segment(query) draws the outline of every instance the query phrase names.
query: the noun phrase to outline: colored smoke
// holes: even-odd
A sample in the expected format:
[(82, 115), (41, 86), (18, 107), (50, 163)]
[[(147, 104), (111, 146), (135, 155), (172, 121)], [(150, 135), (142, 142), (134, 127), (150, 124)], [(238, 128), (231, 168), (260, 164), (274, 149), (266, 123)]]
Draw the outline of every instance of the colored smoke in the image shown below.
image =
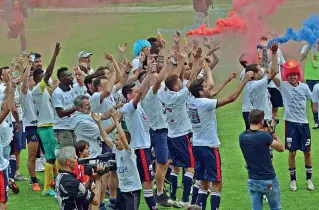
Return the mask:
[(269, 42), (269, 47), (273, 42), (284, 43), (285, 43), (291, 40), (298, 42), (305, 41), (310, 45), (313, 45), (319, 38), (319, 18), (318, 14), (313, 14), (307, 18), (303, 21), (303, 26), (296, 31), (292, 28), (288, 28), (286, 29), (286, 33), (285, 35), (280, 37), (276, 37)]

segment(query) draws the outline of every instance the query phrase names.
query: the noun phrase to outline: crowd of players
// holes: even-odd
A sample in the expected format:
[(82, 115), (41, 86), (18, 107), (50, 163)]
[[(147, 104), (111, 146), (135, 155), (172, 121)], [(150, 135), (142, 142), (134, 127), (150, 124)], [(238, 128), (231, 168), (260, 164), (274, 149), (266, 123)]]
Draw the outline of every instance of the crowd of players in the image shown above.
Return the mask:
[[(215, 53), (219, 48), (217, 42), (210, 44), (207, 38), (201, 40), (195, 39), (188, 43), (181, 44), (181, 37), (178, 32), (173, 39), (173, 45), (168, 55), (164, 54), (166, 42), (161, 35), (144, 40), (137, 40), (133, 46), (134, 59), (129, 63), (124, 55), (128, 44), (119, 47), (120, 59), (115, 59), (108, 51), (103, 54), (108, 63), (94, 71), (91, 67), (91, 52), (81, 51), (78, 55), (79, 64), (70, 70), (64, 66), (56, 70), (58, 81), (51, 79), (61, 48), (60, 44), (56, 42), (55, 50), (48, 66), (44, 71), (41, 54), (31, 53), (28, 58), (28, 63), (23, 62), (23, 58), (18, 58), (12, 68), (7, 66), (0, 68), (1, 87), (0, 94), (1, 102), (0, 125), (0, 209), (7, 209), (7, 187), (15, 193), (20, 193), (14, 178), (21, 180), (20, 165), (20, 152), (26, 141), (28, 145), (28, 168), (32, 190), (41, 191), (43, 196), (56, 196), (61, 209), (90, 209), (138, 209), (142, 190), (149, 209), (157, 209), (157, 204), (167, 207), (172, 206), (177, 208), (186, 207), (190, 209), (206, 209), (206, 202), (210, 194), (210, 209), (219, 209), (222, 184), (221, 158), (219, 151), (220, 143), (217, 130), (216, 109), (235, 101), (243, 90), (243, 116), (247, 130), (241, 134), (239, 140), (249, 174), (248, 187), (254, 209), (258, 209), (263, 195), (267, 197), (272, 209), (281, 209), (279, 185), (272, 164), (272, 148), (278, 151), (283, 151), (285, 147), (273, 128), (278, 121), (278, 107), (284, 106), (285, 134), (285, 146), (289, 151), (289, 168), (291, 179), (290, 190), (297, 191), (295, 158), (297, 149), (304, 152), (306, 173), (306, 182), (308, 190), (315, 190), (311, 178), (312, 172), (310, 131), (306, 113), (306, 101), (312, 98), (314, 114), (318, 115), (319, 84), (312, 87), (297, 80), (301, 76), (298, 72), (290, 73), (284, 82), (280, 76), (281, 67), (285, 65), (296, 66), (301, 63), (290, 61), (286, 63), (276, 42), (267, 50), (267, 37), (262, 37), (259, 47), (260, 58), (256, 55), (256, 63), (249, 63), (244, 53), (239, 60), (245, 69), (240, 73), (233, 72), (219, 87), (214, 84), (212, 71), (220, 60)], [(77, 158), (94, 158), (105, 153), (114, 153), (113, 159), (117, 162), (117, 169), (105, 174), (86, 175), (82, 165), (77, 164)], [(302, 51), (302, 60), (306, 59), (306, 65), (313, 65), (305, 71), (317, 70), (319, 43), (314, 48), (306, 46)], [(239, 74), (241, 82), (232, 94), (227, 97), (217, 98), (218, 93)], [(36, 175), (35, 160), (42, 152), (45, 156), (44, 183), (40, 185)], [(178, 181), (181, 172), (183, 187), (182, 197), (177, 199)], [(109, 200), (106, 206), (103, 202), (106, 190), (109, 194)], [(169, 194), (165, 188), (165, 180), (170, 183)], [(154, 182), (156, 187), (153, 193)]]

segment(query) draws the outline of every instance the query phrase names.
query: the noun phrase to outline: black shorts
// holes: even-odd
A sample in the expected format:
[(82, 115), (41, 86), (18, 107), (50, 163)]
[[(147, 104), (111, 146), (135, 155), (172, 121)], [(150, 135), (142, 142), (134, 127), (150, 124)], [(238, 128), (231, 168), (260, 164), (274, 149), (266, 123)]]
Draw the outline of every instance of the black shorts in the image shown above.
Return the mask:
[(11, 37), (15, 39), (19, 37), (17, 36), (23, 31), (24, 31), (25, 28), (23, 23), (19, 24), (10, 24), (9, 27), (9, 32)]
[(279, 107), (283, 107), (283, 101), (282, 96), (280, 92), (277, 88), (268, 88), (269, 93), (271, 97), (270, 96), (270, 100), (271, 102), (273, 107), (275, 108)]
[(115, 206), (115, 210), (138, 210), (139, 208), (140, 200), (141, 190), (138, 190), (130, 192), (121, 192), (120, 189), (118, 189), (116, 202)]
[(309, 125), (308, 123), (297, 123), (286, 121), (285, 122), (285, 148), (290, 151), (293, 152), (299, 150), (303, 151), (304, 152), (310, 152), (311, 150), (311, 135)]

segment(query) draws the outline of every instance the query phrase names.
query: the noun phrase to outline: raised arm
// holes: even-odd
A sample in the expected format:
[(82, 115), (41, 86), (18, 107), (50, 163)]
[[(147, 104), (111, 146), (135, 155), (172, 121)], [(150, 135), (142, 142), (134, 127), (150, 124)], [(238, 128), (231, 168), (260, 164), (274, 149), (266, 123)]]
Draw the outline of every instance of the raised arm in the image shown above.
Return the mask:
[(109, 61), (113, 64), (113, 68), (114, 68), (116, 75), (114, 84), (115, 82), (115, 84), (118, 83), (120, 81), (123, 75), (123, 71), (122, 73), (121, 70), (116, 60), (109, 52), (105, 52), (104, 55), (105, 59)]
[(209, 94), (209, 97), (212, 97), (210, 98), (214, 97), (219, 94), (222, 89), (233, 79), (237, 76), (237, 73), (231, 72), (233, 73), (230, 73), (229, 77), (220, 85), (219, 86), (212, 89)]
[(244, 87), (248, 81), (250, 81), (254, 74), (253, 72), (247, 72), (245, 76), (245, 78), (241, 83), (233, 94), (225, 98), (218, 99), (217, 103), (217, 107), (221, 107), (225, 105), (235, 101), (237, 99), (241, 92)]
[(269, 80), (273, 80), (278, 72), (278, 63), (277, 56), (278, 44), (276, 43), (272, 43), (271, 47), (272, 55), (272, 63), (270, 72), (267, 77), (268, 77)]
[(114, 144), (107, 134), (107, 132), (105, 130), (101, 120), (101, 116), (100, 116), (97, 114), (92, 112), (91, 115), (94, 120), (95, 120), (98, 125), (100, 132), (101, 135), (103, 140), (106, 144), (108, 147), (112, 149), (114, 145)]
[(121, 80), (115, 85), (116, 91), (116, 92), (120, 90), (122, 88), (123, 88), (124, 85), (127, 84), (130, 72), (130, 71), (132, 67), (131, 63), (128, 62), (126, 66), (124, 68), (124, 72), (121, 77)]
[(53, 72), (56, 61), (56, 59), (59, 54), (60, 48), (61, 50), (60, 44), (61, 43), (57, 42), (55, 48), (55, 50), (48, 67), (47, 68), (45, 72), (44, 78), (43, 78), (45, 83), (48, 84), (50, 78)]
[(301, 59), (300, 60), (302, 61), (306, 59), (308, 54), (309, 54), (310, 50), (311, 50), (311, 46), (309, 45), (308, 44), (304, 52), (301, 53)]
[(220, 49), (220, 47), (218, 46), (220, 42), (216, 42), (211, 46), (208, 39), (206, 38), (204, 38), (204, 44), (208, 49), (209, 50), (206, 55), (206, 56), (210, 57), (211, 55), (213, 58), (213, 62), (210, 62), (209, 66), (211, 70), (213, 70), (217, 64), (218, 64), (220, 60), (216, 54), (215, 53), (216, 51)]
[[(147, 92), (150, 82), (150, 73), (148, 72), (141, 85), (139, 89), (137, 94), (136, 95), (133, 100), (133, 104), (136, 109), (139, 102), (140, 102), (141, 98), (143, 95), (146, 90)], [(150, 66), (149, 69), (151, 69)]]
[(131, 150), (127, 141), (125, 133), (120, 123), (118, 112), (113, 108), (111, 110), (110, 108), (110, 113), (112, 116), (114, 122), (116, 126), (118, 132), (119, 138), (123, 145), (125, 150), (131, 151)]
[(30, 74), (31, 66), (29, 67), (27, 67), (24, 72), (23, 75), (22, 79), (21, 92), (24, 95), (26, 95), (29, 87), (29, 82)]
[(103, 89), (100, 96), (100, 103), (102, 103), (104, 99), (110, 95), (114, 85), (116, 74), (114, 71), (109, 74), (111, 74), (109, 78), (109, 80), (103, 79), (101, 81)]

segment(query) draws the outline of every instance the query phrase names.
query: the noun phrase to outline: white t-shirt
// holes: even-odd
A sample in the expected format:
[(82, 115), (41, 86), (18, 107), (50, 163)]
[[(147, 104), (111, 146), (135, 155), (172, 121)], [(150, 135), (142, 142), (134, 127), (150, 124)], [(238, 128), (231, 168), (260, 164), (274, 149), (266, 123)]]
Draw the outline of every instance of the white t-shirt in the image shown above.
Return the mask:
[(76, 97), (80, 95), (87, 95), (87, 89), (85, 85), (81, 86), (77, 83), (78, 84), (74, 84), (73, 87), (74, 92), (75, 96)]
[(8, 160), (4, 158), (3, 153), (3, 148), (0, 144), (0, 171), (2, 171), (6, 169), (9, 165), (9, 161)]
[(54, 112), (53, 108), (51, 95), (49, 93), (47, 89), (47, 87), (45, 87), (43, 91), (41, 90), (40, 85), (40, 84), (42, 81), (36, 85), (33, 89), (32, 92), (32, 96), (35, 102), (36, 113), (38, 118), (38, 127), (40, 127), (45, 124), (52, 124), (54, 121)]
[(280, 87), (279, 89), (282, 95), (285, 109), (284, 114), (284, 120), (297, 123), (308, 123), (307, 114), (306, 112), (307, 100), (311, 100), (312, 94), (309, 88), (306, 84), (299, 82), (298, 86), (294, 87), (287, 81), (281, 81), (280, 83)]
[(167, 119), (168, 125), (168, 137), (173, 138), (183, 136), (191, 132), (192, 128), (192, 126), (190, 120), (188, 116), (186, 105), (186, 102), (189, 97), (190, 94), (188, 89), (185, 85), (179, 92), (171, 91), (166, 88), (160, 89), (158, 93), (158, 96), (160, 100), (165, 106), (165, 111)]
[(115, 145), (114, 145), (112, 149), (112, 151), (115, 155), (117, 167), (117, 173), (119, 181), (119, 187), (121, 192), (131, 192), (137, 190), (141, 190), (142, 188), (136, 162), (136, 156), (133, 149), (131, 147), (131, 151), (125, 150), (127, 149), (119, 150), (117, 149)]
[(131, 142), (130, 144), (131, 148), (135, 149), (150, 148), (151, 142), (150, 144), (149, 122), (147, 116), (140, 103), (139, 102), (136, 109), (133, 104), (133, 100), (131, 100), (131, 101), (123, 106), (120, 110), (120, 111), (123, 115), (125, 119), (125, 122), (129, 131), (131, 135)]
[(161, 103), (156, 94), (153, 93), (153, 89), (151, 88), (150, 88), (146, 95), (142, 100), (141, 103), (142, 107), (147, 115), (151, 129), (153, 130), (167, 128), (165, 116), (163, 112), (164, 112), (162, 103)]
[(75, 94), (73, 89), (72, 88), (68, 91), (64, 91), (59, 87), (57, 87), (54, 91), (52, 95), (53, 104), (54, 110), (54, 126), (53, 128), (55, 129), (72, 130), (70, 124), (70, 118), (69, 116), (65, 116), (61, 118), (58, 115), (56, 111), (56, 108), (63, 108), (64, 110), (72, 108), (74, 106), (73, 102), (75, 98)]
[[(253, 107), (251, 103), (251, 102), (247, 88), (246, 84), (243, 90), (242, 105), (242, 112), (249, 112), (251, 111)], [(240, 77), (240, 81), (242, 82), (245, 78), (245, 69), (241, 72)]]
[(90, 114), (86, 114), (76, 111), (72, 116), (70, 119), (71, 129), (73, 129), (76, 136), (76, 141), (83, 140), (87, 141), (89, 143), (90, 147), (90, 158), (92, 158), (96, 157), (101, 154), (102, 154), (102, 146), (101, 148), (102, 141), (102, 137), (101, 137), (99, 128), (97, 124), (91, 116)]
[[(14, 101), (17, 108), (18, 113), (19, 117), (19, 120), (22, 121), (23, 115), (23, 110), (21, 105), (20, 94), (18, 88), (16, 88), (14, 94)], [(10, 113), (11, 121), (13, 122), (17, 122), (16, 121), (13, 116), (11, 112)]]
[[(13, 128), (11, 118), (9, 114), (5, 119), (0, 125), (0, 148), (8, 146), (13, 138)], [(3, 83), (0, 83), (0, 106), (5, 98), (4, 91), (5, 91), (5, 87)], [(2, 108), (1, 106), (0, 109)], [(1, 159), (1, 155), (0, 157)]]
[[(276, 76), (280, 81), (282, 80), (281, 75), (281, 66), (286, 62), (284, 58), (281, 50), (279, 49), (278, 48), (277, 54), (278, 68), (279, 72), (280, 73), (276, 74)], [(272, 80), (268, 85), (269, 88), (275, 88), (279, 89), (278, 88)], [(272, 62), (269, 63), (269, 68), (271, 68)], [(268, 57), (271, 58), (271, 54), (269, 54)]]
[(135, 70), (139, 67), (140, 61), (139, 62), (139, 57), (137, 57), (133, 59), (132, 62), (132, 68), (130, 72), (130, 75), (133, 75)]
[[(114, 95), (116, 90), (115, 85), (110, 95), (103, 100), (101, 104), (100, 101), (101, 92), (96, 92), (92, 95), (90, 100), (91, 104), (91, 111), (97, 113), (105, 113), (109, 111), (112, 107), (116, 105)], [(105, 128), (109, 126), (113, 123), (113, 119), (111, 118), (110, 118), (106, 120), (102, 120), (102, 123)], [(114, 140), (115, 139), (115, 135), (117, 131), (117, 129), (114, 129), (109, 135), (110, 138)]]
[(260, 80), (256, 80), (250, 81), (246, 84), (247, 86), (247, 91), (249, 95), (250, 100), (254, 109), (262, 110), (265, 114), (264, 119), (268, 120), (272, 119), (272, 105), (270, 101), (270, 95), (267, 88), (268, 82), (268, 78), (266, 74), (265, 77)]
[(187, 104), (188, 108), (189, 117), (192, 124), (193, 136), (192, 140), (193, 142), (193, 146), (198, 146), (219, 147), (220, 143), (217, 133), (217, 126), (216, 115), (215, 111), (217, 107), (216, 108), (218, 99), (198, 98), (193, 97), (189, 99)]
[(37, 126), (37, 117), (36, 113), (35, 102), (32, 96), (32, 91), (28, 89), (26, 95), (22, 94), (21, 95), (23, 107), (23, 115), (22, 119), (24, 128), (28, 126)]

